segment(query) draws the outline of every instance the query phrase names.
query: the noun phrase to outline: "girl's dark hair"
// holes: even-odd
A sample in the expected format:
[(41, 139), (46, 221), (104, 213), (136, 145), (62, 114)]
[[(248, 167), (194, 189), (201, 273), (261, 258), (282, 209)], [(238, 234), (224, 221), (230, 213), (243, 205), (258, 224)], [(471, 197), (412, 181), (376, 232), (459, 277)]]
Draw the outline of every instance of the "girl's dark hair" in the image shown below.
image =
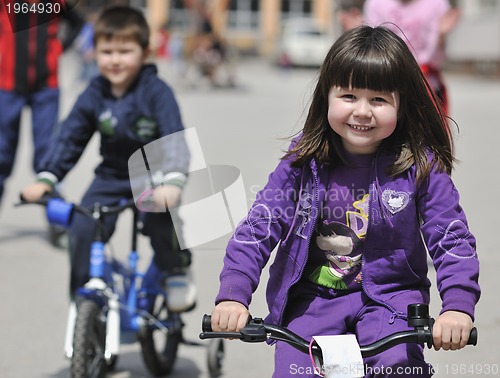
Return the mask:
[(94, 46), (99, 38), (103, 38), (107, 40), (114, 38), (132, 39), (138, 42), (141, 47), (146, 50), (149, 45), (150, 30), (147, 22), (142, 12), (134, 8), (127, 6), (112, 6), (107, 8), (101, 13), (94, 26)]
[[(313, 157), (321, 163), (335, 166), (344, 162), (341, 137), (331, 129), (327, 118), (328, 110), (328, 96), (332, 87), (356, 88), (387, 92), (398, 92), (400, 96), (397, 125), (394, 133), (385, 140), (381, 147), (395, 152), (398, 156), (393, 165), (388, 168), (388, 172), (392, 177), (400, 174), (415, 164), (417, 171), (417, 180), (421, 181), (427, 177), (434, 162), (439, 170), (451, 173), (454, 161), (453, 150), (453, 141), (447, 118), (440, 113), (439, 101), (433, 93), (418, 64), (403, 40), (391, 31), (383, 27), (374, 28), (363, 25), (347, 31), (335, 42), (327, 54), (321, 67), (301, 138), (293, 148), (287, 152), (284, 158), (291, 158), (293, 166), (300, 167)], [(433, 162), (428, 161), (428, 151), (433, 152)]]

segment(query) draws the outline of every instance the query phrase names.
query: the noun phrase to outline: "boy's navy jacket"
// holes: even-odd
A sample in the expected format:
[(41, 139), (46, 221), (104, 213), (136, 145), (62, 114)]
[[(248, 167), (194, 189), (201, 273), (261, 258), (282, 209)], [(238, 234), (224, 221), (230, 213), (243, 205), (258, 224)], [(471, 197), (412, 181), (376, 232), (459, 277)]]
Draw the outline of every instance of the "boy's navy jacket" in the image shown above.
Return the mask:
[[(157, 76), (156, 66), (147, 64), (143, 66), (136, 80), (125, 94), (119, 99), (113, 96), (110, 90), (110, 83), (102, 76), (93, 79), (84, 92), (81, 94), (66, 120), (62, 123), (55, 143), (43, 163), (38, 176), (50, 179), (55, 182), (60, 181), (74, 167), (94, 133), (99, 132), (101, 137), (100, 152), (102, 160), (96, 169), (96, 174), (120, 178), (128, 178), (128, 159), (132, 154), (143, 146), (159, 138), (183, 130), (180, 112), (171, 88)], [(177, 138), (175, 143), (168, 146), (167, 166), (162, 167), (164, 173), (173, 172), (187, 173), (189, 163), (189, 152), (183, 138)]]
[[(429, 303), (429, 289), (431, 284), (428, 278), (427, 249), (436, 269), (438, 291), (442, 299), (442, 311), (456, 310), (469, 314), (474, 320), (474, 308), (481, 294), (478, 283), (479, 265), (475, 248), (476, 242), (468, 227), (466, 217), (459, 203), (459, 195), (449, 175), (434, 168), (423, 184), (417, 184), (415, 167), (395, 177), (388, 176), (384, 171), (396, 159), (393, 154), (381, 152), (372, 160), (370, 184), (369, 220), (362, 260), (362, 283), (364, 292), (373, 300), (387, 307), (395, 317), (406, 317), (407, 305), (413, 303)], [(278, 246), (267, 286), (267, 301), (270, 313), (267, 320), (275, 324), (281, 324), (290, 288), (299, 282), (306, 264), (310, 245), (329, 178), (328, 168), (313, 161), (300, 168), (292, 167), (290, 159), (281, 161), (257, 197), (246, 218), (238, 225), (228, 245), (220, 278), (221, 284), (216, 303), (226, 300), (238, 301), (248, 307), (259, 283), (261, 271), (268, 261), (273, 250)]]

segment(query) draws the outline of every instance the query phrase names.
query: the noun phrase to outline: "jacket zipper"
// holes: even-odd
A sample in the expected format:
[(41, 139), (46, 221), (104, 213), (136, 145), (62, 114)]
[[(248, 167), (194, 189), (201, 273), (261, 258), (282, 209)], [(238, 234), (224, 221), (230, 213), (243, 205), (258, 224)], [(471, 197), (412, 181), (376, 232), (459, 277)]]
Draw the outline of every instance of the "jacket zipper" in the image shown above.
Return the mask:
[[(390, 305), (380, 300), (375, 298), (367, 291), (364, 276), (365, 256), (366, 252), (367, 240), (373, 219), (372, 214), (372, 204), (374, 193), (372, 192), (376, 191), (376, 187), (370, 190), (370, 197), (368, 207), (369, 220), (366, 233), (364, 246), (363, 248), (361, 269), (362, 273), (362, 287), (365, 294), (373, 301), (389, 309), (392, 313), (389, 322), (390, 324), (394, 323), (396, 318), (401, 318), (406, 319), (403, 313), (398, 312)], [(378, 158), (378, 153), (372, 161), (370, 172), (370, 182), (374, 183), (375, 179), (374, 174), (374, 167)], [(370, 184), (371, 188), (374, 184)]]
[[(310, 230), (307, 240), (307, 246), (306, 250), (307, 256), (302, 265), (300, 269), (299, 273), (297, 277), (288, 287), (285, 294), (285, 299), (279, 313), (279, 317), (278, 321), (280, 326), (282, 323), (284, 310), (286, 307), (288, 300), (288, 296), (290, 288), (292, 287), (301, 279), (303, 271), (307, 263), (309, 251), (310, 243), (314, 230), (314, 226), (317, 220), (317, 216), (316, 215), (313, 225)], [(315, 206), (314, 209), (319, 210), (318, 190), (319, 186), (319, 181), (317, 176), (317, 172), (312, 171), (313, 177), (314, 177), (315, 189), (312, 193), (315, 193), (314, 198), (314, 202)]]

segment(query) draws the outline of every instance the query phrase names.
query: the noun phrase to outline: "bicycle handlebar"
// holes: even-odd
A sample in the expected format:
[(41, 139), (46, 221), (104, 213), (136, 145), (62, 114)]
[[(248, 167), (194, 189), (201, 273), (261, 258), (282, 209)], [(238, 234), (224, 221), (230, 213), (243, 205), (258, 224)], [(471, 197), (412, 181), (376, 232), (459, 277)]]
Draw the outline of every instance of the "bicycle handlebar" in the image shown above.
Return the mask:
[[(233, 338), (242, 340), (244, 342), (263, 342), (269, 339), (283, 341), (288, 343), (297, 349), (305, 353), (309, 354), (310, 343), (293, 332), (284, 327), (265, 323), (261, 318), (249, 318), (248, 324), (238, 332), (213, 332), (211, 325), (211, 315), (204, 315), (202, 322), (202, 332), (199, 339), (222, 338)], [(428, 316), (428, 309), (427, 305), (418, 304), (409, 306), (408, 325), (415, 328), (413, 330), (403, 331), (389, 335), (371, 344), (360, 347), (362, 357), (369, 357), (382, 352), (396, 345), (403, 343), (411, 343), (426, 344), (430, 349), (433, 345), (432, 328), (435, 319)], [(469, 336), (468, 345), (476, 345), (478, 336), (477, 329), (473, 328)], [(321, 360), (322, 354), (320, 347), (317, 344), (313, 343), (311, 349), (313, 355)], [(418, 314), (414, 317), (414, 307), (410, 306), (419, 306)]]
[(58, 200), (64, 202), (66, 205), (71, 206), (71, 210), (87, 216), (93, 218), (97, 205), (101, 214), (115, 214), (119, 213), (128, 208), (131, 208), (135, 206), (134, 199), (126, 199), (122, 200), (120, 204), (112, 206), (108, 206), (100, 204), (96, 204), (95, 206), (91, 207), (85, 207), (78, 205), (74, 203), (64, 201), (62, 198), (45, 195), (40, 199), (36, 201), (26, 201), (21, 194), (20, 201), (13, 206), (17, 206), (34, 204), (46, 206), (53, 200)]

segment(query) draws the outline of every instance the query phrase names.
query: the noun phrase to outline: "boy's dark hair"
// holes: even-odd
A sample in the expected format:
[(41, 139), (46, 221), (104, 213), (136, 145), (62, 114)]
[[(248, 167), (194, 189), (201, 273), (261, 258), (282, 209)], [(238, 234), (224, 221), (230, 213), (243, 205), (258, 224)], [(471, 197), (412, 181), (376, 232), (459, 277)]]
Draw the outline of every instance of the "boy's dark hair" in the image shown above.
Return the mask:
[[(283, 158), (292, 158), (292, 166), (300, 167), (310, 159), (315, 158), (321, 163), (335, 166), (344, 162), (341, 137), (333, 131), (327, 119), (328, 109), (328, 96), (332, 87), (363, 88), (385, 92), (398, 92), (400, 96), (397, 125), (393, 134), (383, 141), (382, 148), (398, 153), (398, 157), (394, 164), (388, 168), (388, 174), (395, 176), (415, 165), (417, 170), (417, 182), (425, 179), (430, 172), (432, 164), (436, 164), (438, 169), (450, 173), (454, 162), (452, 137), (447, 118), (440, 113), (439, 103), (414, 57), (403, 40), (387, 28), (362, 25), (347, 31), (335, 42), (329, 51), (320, 69), (318, 80), (300, 140)], [(428, 162), (428, 151), (433, 153), (433, 162)]]
[(107, 8), (101, 13), (94, 26), (94, 46), (99, 38), (103, 38), (107, 40), (114, 38), (132, 39), (138, 42), (141, 47), (145, 50), (149, 45), (150, 31), (149, 26), (143, 14), (140, 10), (127, 6), (114, 6)]

